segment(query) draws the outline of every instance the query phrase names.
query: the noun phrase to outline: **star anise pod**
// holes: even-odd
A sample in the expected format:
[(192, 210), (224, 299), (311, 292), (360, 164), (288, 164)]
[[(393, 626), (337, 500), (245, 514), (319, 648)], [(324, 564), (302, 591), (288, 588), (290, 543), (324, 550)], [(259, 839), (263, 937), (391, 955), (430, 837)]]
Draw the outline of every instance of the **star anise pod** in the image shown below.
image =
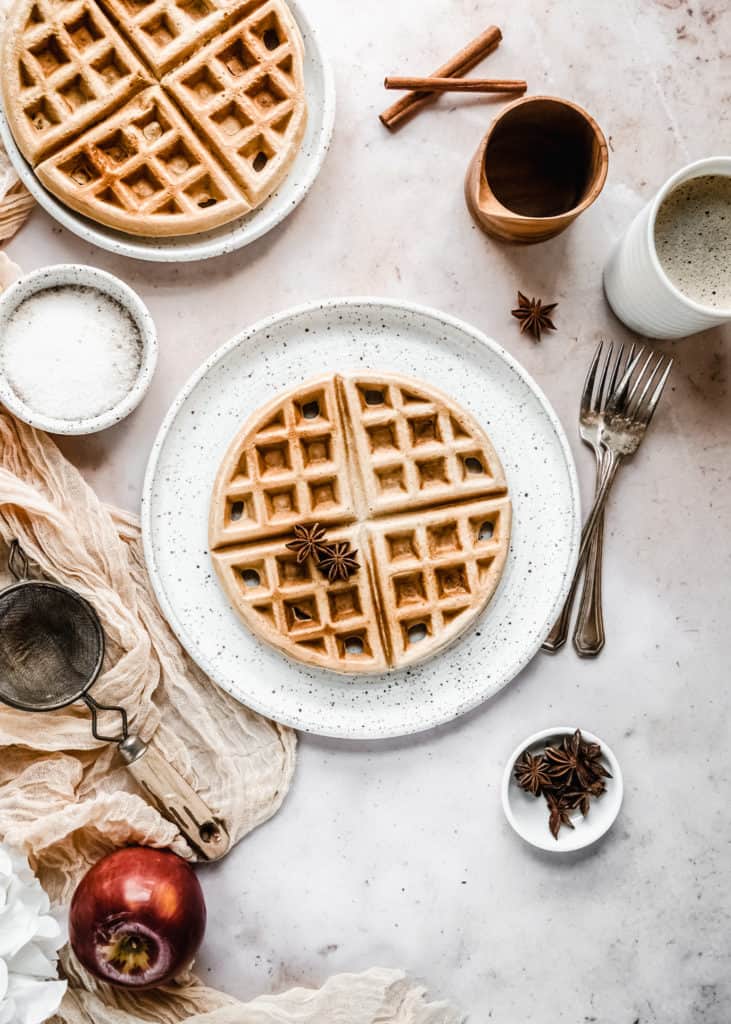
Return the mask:
[(520, 321), (520, 330), (521, 334), (527, 331), (532, 334), (536, 341), (541, 341), (541, 331), (547, 329), (553, 330), (557, 329), (551, 317), (553, 310), (557, 307), (558, 303), (543, 304), (541, 299), (529, 298), (518, 290), (518, 307), (512, 310), (511, 314)]
[(323, 553), (319, 556), (318, 565), (321, 571), (327, 576), (330, 583), (334, 583), (338, 580), (348, 580), (351, 575), (358, 571), (359, 565), (357, 558), (357, 551), (351, 550), (349, 542), (337, 542), (326, 546)]
[(581, 754), (586, 770), (592, 774), (595, 778), (612, 778), (611, 774), (601, 761), (602, 752), (599, 744), (593, 743), (588, 743), (582, 740), (581, 745)]
[(571, 809), (579, 808), (583, 816), (587, 816), (592, 799), (602, 795), (607, 790), (603, 780), (599, 779), (591, 782), (585, 786), (577, 786), (571, 789), (566, 789), (563, 795)]
[(546, 770), (546, 762), (542, 756), (533, 756), (526, 750), (514, 766), (514, 776), (518, 785), (524, 790), (538, 797), (543, 790), (550, 788), (551, 780)]
[[(545, 750), (545, 756), (548, 763), (548, 771), (554, 782), (570, 783), (579, 772), (581, 760), (580, 748), (581, 740), (578, 731), (571, 737), (566, 739), (558, 746), (547, 746)], [(581, 778), (582, 785), (587, 779)]]
[(296, 553), (296, 561), (301, 564), (311, 557), (317, 560), (327, 552), (326, 531), (317, 523), (316, 523), (310, 526), (304, 525), (294, 525), (294, 539), (286, 544), (286, 547)]
[[(580, 730), (577, 729), (571, 737), (565, 737), (560, 746), (550, 746), (546, 748), (545, 755), (548, 762), (548, 770), (552, 780), (568, 785), (576, 780), (582, 789), (589, 785), (596, 777), (599, 772), (595, 771), (595, 762), (587, 760)], [(603, 766), (599, 765), (603, 772)]]
[(606, 786), (603, 779), (598, 778), (588, 784), (588, 785), (566, 790), (564, 796), (568, 804), (572, 809), (579, 808), (583, 816), (587, 816), (590, 806), (591, 800), (600, 796), (606, 791)]
[(584, 817), (588, 814), (591, 800), (591, 793), (586, 789), (578, 789), (574, 790), (567, 790), (563, 796), (569, 808), (574, 809), (579, 808)]
[(565, 798), (553, 793), (547, 793), (546, 799), (549, 809), (549, 827), (553, 836), (557, 841), (561, 826), (565, 825), (574, 830), (574, 826), (569, 815), (570, 808)]

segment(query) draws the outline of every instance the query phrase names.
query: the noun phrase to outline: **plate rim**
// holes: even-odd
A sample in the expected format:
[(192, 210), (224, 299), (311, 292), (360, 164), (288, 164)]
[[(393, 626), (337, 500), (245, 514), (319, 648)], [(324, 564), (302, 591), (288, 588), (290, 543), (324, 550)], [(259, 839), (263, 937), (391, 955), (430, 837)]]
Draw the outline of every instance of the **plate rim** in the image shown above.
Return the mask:
[[(415, 735), (452, 722), (483, 704), (509, 684), (535, 656), (553, 625), (568, 594), (578, 558), (581, 527), (581, 498), (577, 471), (566, 433), (548, 398), (529, 372), (505, 349), (481, 330), (456, 316), (420, 303), (364, 295), (360, 296), (338, 296), (309, 301), (266, 316), (235, 335), (213, 352), (188, 378), (173, 399), (161, 423), (150, 450), (144, 476), (140, 508), (143, 549), (148, 572), (157, 601), (169, 626), (188, 654), (210, 680), (241, 703), (241, 697), (216, 678), (213, 667), (187, 636), (168, 598), (159, 573), (152, 537), (152, 494), (159, 458), (172, 425), (180, 409), (206, 374), (232, 351), (259, 333), (268, 331), (278, 324), (305, 314), (340, 307), (369, 307), (374, 310), (387, 308), (434, 320), (463, 333), (488, 348), (522, 379), (539, 401), (559, 442), (570, 488), (574, 510), (570, 555), (560, 590), (538, 635), (539, 639), (526, 647), (526, 651), (512, 661), (500, 686), (489, 694), (472, 697), (451, 708), (448, 714), (435, 714), (428, 722), (396, 727), (382, 726), (376, 731), (358, 730), (354, 732), (326, 726), (315, 729), (288, 715), (274, 718), (279, 723), (308, 734), (357, 742), (367, 742)], [(272, 711), (247, 695), (245, 705), (272, 720)]]
[[(52, 219), (81, 239), (114, 254), (142, 262), (165, 263), (191, 263), (214, 258), (238, 251), (258, 240), (283, 222), (303, 201), (319, 176), (331, 144), (334, 130), (336, 107), (336, 91), (333, 67), (321, 44), (319, 35), (303, 8), (301, 0), (287, 0), (298, 26), (308, 37), (322, 71), (323, 81), (322, 126), (308, 170), (293, 197), (279, 212), (264, 219), (248, 234), (244, 233), (239, 243), (231, 244), (232, 232), (225, 232), (206, 243), (195, 243), (196, 235), (175, 237), (192, 239), (179, 248), (139, 250), (137, 236), (117, 232), (113, 238), (105, 232), (116, 230), (97, 223), (72, 210), (43, 186), (15, 142), (1, 100), (0, 105), (0, 139), (13, 169), (36, 202)], [(270, 197), (258, 209), (265, 210)], [(199, 251), (208, 246), (208, 251)]]

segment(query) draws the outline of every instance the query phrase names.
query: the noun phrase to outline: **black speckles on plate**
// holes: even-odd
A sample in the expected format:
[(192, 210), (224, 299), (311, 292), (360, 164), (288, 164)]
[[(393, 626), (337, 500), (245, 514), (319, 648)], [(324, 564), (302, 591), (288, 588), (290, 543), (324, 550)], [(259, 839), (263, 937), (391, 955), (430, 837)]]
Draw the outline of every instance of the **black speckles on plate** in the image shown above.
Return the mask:
[[(196, 373), (168, 414), (152, 452), (145, 495), (143, 526), (148, 564), (158, 598), (177, 635), (201, 667), (224, 688), (257, 711), (303, 730), (336, 737), (371, 739), (407, 734), (434, 727), (470, 710), (506, 685), (536, 653), (564, 598), (578, 551), (580, 516), (577, 480), (568, 445), (556, 416), (538, 387), (505, 351), (471, 327), (436, 311), (375, 299), (344, 299), (314, 303), (263, 321), (227, 344)], [(251, 411), (283, 388), (313, 376), (313, 366), (333, 366), (344, 371), (363, 365), (418, 377), (437, 386), (449, 377), (449, 393), (486, 424), (506, 470), (513, 499), (513, 538), (501, 584), (478, 624), (443, 654), (411, 670), (375, 677), (345, 677), (306, 668), (256, 640), (238, 620), (206, 566), (208, 508), (215, 471), (246, 410)], [(194, 434), (188, 411), (195, 405), (201, 428)]]

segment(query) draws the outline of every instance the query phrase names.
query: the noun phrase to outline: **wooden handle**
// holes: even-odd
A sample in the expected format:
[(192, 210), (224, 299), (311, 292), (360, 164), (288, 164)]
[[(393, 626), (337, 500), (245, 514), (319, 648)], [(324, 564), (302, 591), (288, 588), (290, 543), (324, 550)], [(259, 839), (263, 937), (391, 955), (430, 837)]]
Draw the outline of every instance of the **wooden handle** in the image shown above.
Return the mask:
[(164, 817), (177, 826), (190, 845), (201, 859), (211, 861), (220, 859), (230, 847), (230, 838), (226, 829), (214, 816), (206, 804), (192, 788), (155, 749), (149, 748), (136, 737), (130, 736), (120, 746), (120, 750), (129, 770), (141, 788)]
[(467, 79), (444, 77), (427, 77), (387, 76), (384, 81), (385, 88), (392, 90), (420, 90), (434, 92), (494, 93), (507, 92), (511, 93), (524, 92), (527, 88), (526, 80), (471, 78)]

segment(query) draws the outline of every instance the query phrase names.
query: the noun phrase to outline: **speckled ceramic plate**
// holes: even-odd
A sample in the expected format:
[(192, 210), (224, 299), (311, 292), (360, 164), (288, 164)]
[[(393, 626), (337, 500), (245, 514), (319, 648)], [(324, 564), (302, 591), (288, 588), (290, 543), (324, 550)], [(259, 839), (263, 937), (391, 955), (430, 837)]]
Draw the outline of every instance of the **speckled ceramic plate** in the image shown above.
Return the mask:
[(279, 188), (262, 206), (245, 216), (213, 230), (192, 236), (165, 238), (146, 238), (129, 235), (93, 221), (70, 209), (43, 187), (17, 147), (0, 107), (0, 138), (17, 173), (37, 202), (62, 225), (79, 236), (106, 250), (136, 259), (159, 262), (189, 262), (210, 258), (240, 249), (267, 233), (293, 211), (311, 188), (323, 164), (332, 137), (335, 109), (335, 90), (332, 70), (319, 45), (319, 41), (298, 0), (287, 0), (301, 32), (305, 47), (304, 72), (308, 109), (307, 129), (299, 152), (286, 178)]
[[(417, 732), (457, 718), (504, 687), (534, 655), (552, 626), (568, 588), (578, 552), (580, 520), (578, 485), (570, 451), (559, 421), (538, 386), (504, 350), (470, 326), (433, 310), (374, 299), (334, 299), (285, 312), (253, 326), (214, 354), (187, 383), (167, 414), (151, 453), (143, 494), (143, 531), (148, 567), (160, 604), (178, 637), (198, 664), (219, 684), (244, 703), (270, 717), (306, 731), (332, 736), (371, 739)], [(345, 372), (366, 367), (418, 377), (439, 387), (474, 415), (490, 436), (505, 467), (513, 506), (513, 531), (507, 564), (497, 592), (478, 622), (446, 652), (417, 667), (376, 677), (342, 676), (297, 664), (255, 638), (237, 618), (217, 580), (207, 551), (208, 511), (216, 471), (231, 439), (249, 413), (285, 387), (307, 379), (324, 366)]]

